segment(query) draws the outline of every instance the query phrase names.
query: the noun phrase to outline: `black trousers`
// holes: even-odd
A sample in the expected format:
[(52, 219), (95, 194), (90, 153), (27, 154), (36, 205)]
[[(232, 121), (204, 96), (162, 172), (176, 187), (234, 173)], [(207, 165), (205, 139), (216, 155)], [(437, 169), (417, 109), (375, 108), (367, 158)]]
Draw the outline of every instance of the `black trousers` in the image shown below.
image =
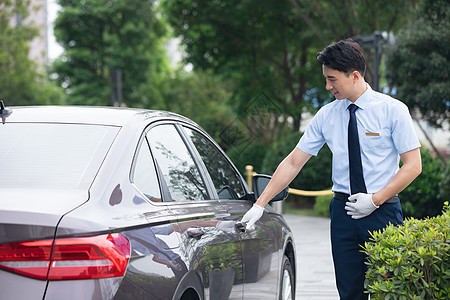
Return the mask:
[(365, 274), (367, 267), (364, 263), (366, 258), (365, 254), (361, 253), (361, 246), (370, 239), (369, 231), (373, 231), (382, 229), (390, 223), (395, 225), (399, 225), (403, 223), (403, 217), (400, 202), (383, 204), (370, 215), (364, 218), (357, 220), (352, 219), (347, 213), (344, 208), (346, 202), (334, 198), (330, 204), (331, 232), (331, 237), (332, 251), (337, 287), (341, 300), (347, 300), (368, 299), (368, 294), (364, 292), (364, 286)]

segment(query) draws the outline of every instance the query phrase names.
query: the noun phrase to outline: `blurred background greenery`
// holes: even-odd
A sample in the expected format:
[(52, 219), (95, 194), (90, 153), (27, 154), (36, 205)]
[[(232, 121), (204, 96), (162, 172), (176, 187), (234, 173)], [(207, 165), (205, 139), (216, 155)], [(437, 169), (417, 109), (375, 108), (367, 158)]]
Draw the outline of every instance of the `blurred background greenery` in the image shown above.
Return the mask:
[[(63, 50), (61, 55), (41, 69), (29, 56), (29, 42), (38, 35), (38, 30), (30, 22), (10, 22), (14, 19), (26, 20), (33, 12), (30, 0), (0, 0), (0, 98), (8, 105), (110, 105), (169, 110), (189, 117), (206, 129), (226, 151), (242, 173), (250, 163), (257, 172), (271, 174), (282, 159), (294, 148), (312, 115), (323, 105), (333, 100), (332, 95), (326, 91), (321, 69), (316, 60), (317, 53), (329, 43), (351, 37), (363, 46), (368, 63), (366, 81), (375, 88), (400, 99), (407, 104), (415, 120), (421, 120), (436, 128), (441, 128), (449, 121), (450, 69), (450, 3), (445, 0), (334, 1), (330, 0), (158, 0), (58, 0), (59, 10), (53, 27), (56, 40)], [(449, 184), (448, 149), (438, 149), (430, 142), (429, 149), (422, 149), (424, 172), (401, 195), (405, 215), (421, 217), (439, 214), (444, 201), (449, 199)], [(325, 146), (316, 158), (310, 161), (290, 186), (306, 190), (322, 190), (331, 188), (331, 153)], [(329, 197), (310, 198), (291, 196), (287, 201), (287, 210), (309, 210), (311, 214), (327, 216)], [(167, 45), (175, 39), (183, 59), (175, 65), (168, 55)]]

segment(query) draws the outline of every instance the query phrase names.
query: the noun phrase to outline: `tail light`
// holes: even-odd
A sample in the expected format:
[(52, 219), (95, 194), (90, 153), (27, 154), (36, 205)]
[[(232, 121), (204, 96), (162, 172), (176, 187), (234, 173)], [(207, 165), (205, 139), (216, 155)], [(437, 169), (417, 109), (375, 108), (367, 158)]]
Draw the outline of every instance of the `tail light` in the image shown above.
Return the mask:
[(130, 256), (130, 245), (128, 239), (122, 235), (118, 233), (88, 237), (64, 238), (54, 240), (47, 240), (24, 242), (17, 242), (2, 244), (0, 246), (0, 268), (9, 271), (41, 280), (58, 280), (91, 279), (117, 277), (123, 276), (125, 272)]

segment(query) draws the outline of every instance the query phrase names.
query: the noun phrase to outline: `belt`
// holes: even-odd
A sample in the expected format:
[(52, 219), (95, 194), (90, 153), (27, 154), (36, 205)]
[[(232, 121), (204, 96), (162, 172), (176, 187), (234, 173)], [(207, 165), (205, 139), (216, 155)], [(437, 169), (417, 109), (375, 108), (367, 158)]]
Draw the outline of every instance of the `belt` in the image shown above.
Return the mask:
[[(339, 192), (334, 192), (334, 198), (338, 200), (347, 202), (348, 200), (349, 202), (348, 198), (351, 195)], [(385, 203), (395, 203), (399, 202), (399, 198), (398, 195), (396, 195), (388, 199)]]

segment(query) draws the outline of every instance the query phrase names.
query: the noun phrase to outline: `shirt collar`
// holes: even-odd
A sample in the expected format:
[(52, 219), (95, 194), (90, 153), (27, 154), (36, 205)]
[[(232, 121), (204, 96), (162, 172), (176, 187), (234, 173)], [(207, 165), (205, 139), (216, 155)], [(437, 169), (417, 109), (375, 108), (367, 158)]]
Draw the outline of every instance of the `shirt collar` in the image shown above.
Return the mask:
[(345, 104), (346, 109), (352, 103), (358, 106), (359, 108), (364, 109), (366, 108), (371, 98), (371, 95), (373, 91), (371, 87), (367, 82), (366, 85), (366, 91), (354, 102), (349, 101), (351, 100), (345, 99), (346, 106)]

